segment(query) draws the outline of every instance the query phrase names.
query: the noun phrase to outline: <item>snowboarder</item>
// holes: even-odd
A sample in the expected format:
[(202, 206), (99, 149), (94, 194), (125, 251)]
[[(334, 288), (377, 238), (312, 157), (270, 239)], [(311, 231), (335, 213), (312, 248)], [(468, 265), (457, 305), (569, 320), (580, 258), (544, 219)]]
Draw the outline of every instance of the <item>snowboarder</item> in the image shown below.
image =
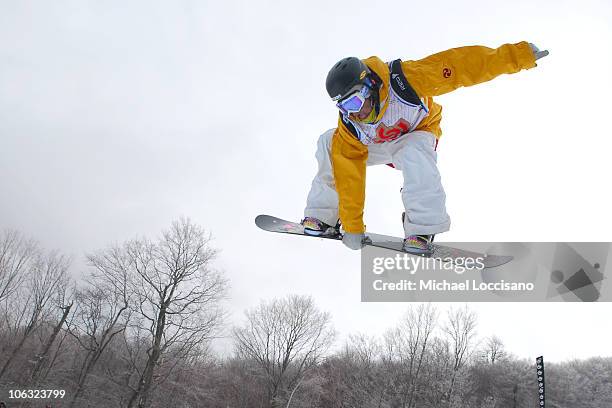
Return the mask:
[(416, 61), (397, 60), (387, 63), (375, 56), (363, 60), (353, 57), (343, 58), (330, 69), (326, 81), (326, 89), (339, 110), (338, 127), (322, 134), (318, 141), (316, 155), (318, 170), (309, 193), (302, 223), (306, 233), (311, 235), (336, 234), (340, 224), (344, 231), (342, 242), (351, 249), (361, 249), (367, 239), (363, 220), (366, 165), (388, 164), (403, 172), (404, 183), (401, 191), (405, 212), (403, 218), (405, 251), (418, 254), (431, 253), (433, 235), (450, 230), (450, 220), (445, 207), (445, 194), (438, 169), (436, 148), (441, 134), (441, 106), (433, 101), (433, 97), (447, 93), (464, 86), (469, 86), (488, 81), (502, 74), (508, 74), (535, 67), (535, 61), (549, 54), (526, 41), (515, 44), (506, 44), (496, 49), (479, 46), (461, 47), (444, 51)]

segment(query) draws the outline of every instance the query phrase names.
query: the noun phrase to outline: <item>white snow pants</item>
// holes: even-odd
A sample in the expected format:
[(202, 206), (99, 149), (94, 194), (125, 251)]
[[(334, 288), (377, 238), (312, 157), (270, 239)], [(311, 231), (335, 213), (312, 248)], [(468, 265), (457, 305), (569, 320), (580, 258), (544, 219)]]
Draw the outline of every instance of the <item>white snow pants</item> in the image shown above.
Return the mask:
[[(404, 224), (405, 236), (417, 234), (435, 234), (448, 231), (450, 227), (450, 219), (446, 211), (445, 202), (446, 198), (437, 166), (436, 139), (432, 133), (424, 131), (415, 131), (404, 135), (393, 141), (380, 144), (369, 144), (367, 166), (391, 163), (403, 173), (404, 182), (402, 190), (402, 198), (406, 213)], [(330, 129), (321, 135), (317, 144), (316, 158), (318, 163), (318, 171), (312, 183), (304, 213), (304, 217), (314, 217), (330, 225), (335, 225), (338, 219), (338, 195), (335, 189), (331, 160), (331, 143), (335, 129)]]

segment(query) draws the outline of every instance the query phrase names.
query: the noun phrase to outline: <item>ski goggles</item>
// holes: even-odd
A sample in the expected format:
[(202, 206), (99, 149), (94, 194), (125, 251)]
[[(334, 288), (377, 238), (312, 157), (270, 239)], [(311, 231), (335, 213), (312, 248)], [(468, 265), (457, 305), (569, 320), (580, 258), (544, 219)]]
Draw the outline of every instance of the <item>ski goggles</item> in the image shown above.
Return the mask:
[(351, 113), (355, 113), (360, 111), (368, 97), (369, 97), (371, 93), (370, 89), (367, 85), (363, 85), (360, 89), (336, 103), (337, 108), (343, 113), (347, 115)]

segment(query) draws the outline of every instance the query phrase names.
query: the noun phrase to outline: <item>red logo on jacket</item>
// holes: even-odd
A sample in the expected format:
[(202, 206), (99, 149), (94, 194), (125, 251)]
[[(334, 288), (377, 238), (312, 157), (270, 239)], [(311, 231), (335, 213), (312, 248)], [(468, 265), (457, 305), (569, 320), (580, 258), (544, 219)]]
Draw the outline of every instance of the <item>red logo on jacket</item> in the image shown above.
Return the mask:
[(376, 128), (376, 138), (374, 139), (374, 143), (382, 143), (394, 140), (404, 134), (409, 132), (410, 124), (402, 118), (397, 121), (393, 126), (389, 127), (382, 123)]

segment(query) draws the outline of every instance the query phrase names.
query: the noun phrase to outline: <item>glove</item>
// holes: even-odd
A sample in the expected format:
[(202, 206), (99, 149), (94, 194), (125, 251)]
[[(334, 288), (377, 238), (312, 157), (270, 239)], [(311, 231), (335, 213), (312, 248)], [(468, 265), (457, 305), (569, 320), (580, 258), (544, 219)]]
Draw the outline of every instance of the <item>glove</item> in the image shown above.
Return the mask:
[(372, 242), (364, 233), (344, 233), (342, 240), (344, 245), (351, 249), (356, 250), (363, 248), (367, 242)]
[(548, 50), (540, 51), (539, 48), (532, 43), (529, 43), (530, 46), (534, 54), (535, 58), (535, 60), (537, 60), (546, 56), (549, 55), (549, 51)]

